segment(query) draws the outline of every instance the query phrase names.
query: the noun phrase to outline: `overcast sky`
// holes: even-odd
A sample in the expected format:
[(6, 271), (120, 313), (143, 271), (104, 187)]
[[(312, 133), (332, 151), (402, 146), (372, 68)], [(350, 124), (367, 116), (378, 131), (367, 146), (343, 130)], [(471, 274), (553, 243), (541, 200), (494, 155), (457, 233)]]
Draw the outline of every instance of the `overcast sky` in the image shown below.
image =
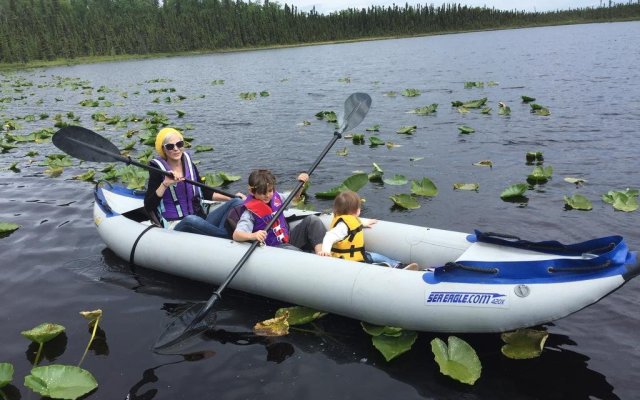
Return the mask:
[(394, 1), (390, 0), (352, 0), (348, 1), (340, 0), (277, 0), (281, 4), (295, 5), (299, 11), (309, 11), (314, 5), (318, 13), (328, 13), (339, 10), (349, 8), (360, 8), (375, 5), (386, 6), (394, 4), (403, 7), (407, 2), (411, 5), (420, 4), (432, 4), (438, 6), (444, 3), (453, 3), (471, 6), (481, 6), (494, 7), (498, 9), (510, 10), (541, 11), (562, 10), (572, 8), (595, 7), (599, 6), (602, 2), (607, 5), (609, 0), (495, 0), (455, 0), (443, 1), (431, 0), (427, 1), (403, 0)]

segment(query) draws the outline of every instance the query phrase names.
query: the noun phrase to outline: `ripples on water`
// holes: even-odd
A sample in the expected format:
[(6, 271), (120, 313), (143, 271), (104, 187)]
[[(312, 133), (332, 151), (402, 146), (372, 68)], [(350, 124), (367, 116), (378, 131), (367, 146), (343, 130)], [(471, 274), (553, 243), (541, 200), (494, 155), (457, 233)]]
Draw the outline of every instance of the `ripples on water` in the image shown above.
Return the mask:
[[(315, 172), (311, 193), (331, 188), (355, 170), (370, 171), (376, 161), (389, 177), (400, 173), (411, 179), (431, 178), (441, 191), (434, 199), (421, 199), (422, 208), (410, 212), (394, 210), (388, 196), (408, 189), (371, 184), (360, 191), (367, 200), (364, 215), (462, 231), (478, 228), (511, 233), (533, 240), (552, 238), (567, 242), (611, 234), (623, 234), (632, 248), (639, 249), (638, 213), (618, 213), (598, 199), (604, 192), (638, 186), (637, 161), (640, 91), (637, 52), (640, 22), (499, 31), (252, 52), (74, 66), (16, 73), (30, 81), (48, 83), (55, 76), (85, 79), (96, 89), (101, 86), (128, 92), (126, 100), (112, 93), (116, 106), (104, 109), (107, 114), (142, 114), (153, 109), (165, 112), (177, 124), (192, 123), (198, 144), (212, 144), (216, 151), (198, 155), (202, 171), (223, 171), (244, 176), (228, 190), (243, 190), (249, 169), (268, 166), (275, 168), (283, 188), (291, 187), (296, 173), (307, 168), (333, 135), (331, 126), (313, 117), (320, 110), (341, 111), (344, 99), (354, 91), (366, 91), (373, 97), (373, 107), (359, 130), (380, 123), (380, 138), (403, 145), (398, 148), (355, 146), (349, 141), (339, 142)], [(251, 335), (253, 323), (268, 318), (283, 304), (230, 290), (219, 307), (217, 329), (187, 357), (154, 355), (150, 350), (168, 311), (183, 303), (209, 298), (212, 287), (129, 266), (105, 248), (93, 226), (91, 185), (67, 180), (82, 170), (70, 167), (61, 178), (47, 178), (38, 164), (44, 153), (56, 152), (50, 144), (19, 147), (0, 158), (0, 220), (22, 224), (21, 229), (0, 240), (2, 292), (0, 360), (12, 362), (16, 368), (10, 399), (29, 396), (21, 383), (29, 368), (29, 348), (19, 332), (48, 320), (68, 327), (65, 337), (52, 344), (46, 359), (60, 363), (77, 364), (90, 334), (78, 311), (102, 307), (104, 338), (82, 365), (95, 374), (101, 386), (91, 399), (298, 398), (605, 399), (634, 398), (640, 374), (636, 371), (639, 286), (637, 279), (595, 305), (548, 326), (551, 333), (541, 358), (517, 363), (501, 356), (499, 335), (465, 335), (483, 361), (482, 378), (471, 388), (440, 375), (430, 350), (431, 334), (422, 334), (411, 352), (388, 364), (376, 353), (357, 321), (332, 316), (318, 321), (313, 333), (296, 332), (284, 338), (270, 339)], [(27, 100), (3, 104), (0, 117), (74, 112), (85, 126), (94, 128), (90, 115), (98, 110), (77, 106), (87, 96), (76, 90), (26, 87)], [(525, 207), (500, 201), (499, 194), (507, 186), (524, 180), (533, 167), (524, 163), (526, 151), (541, 151), (554, 170), (552, 181), (529, 192)], [(449, 105), (454, 100), (466, 101), (487, 96), (494, 111), (489, 117), (474, 111), (462, 116)], [(153, 103), (148, 87), (173, 87), (188, 99), (178, 104)], [(595, 204), (592, 212), (564, 211), (563, 195), (584, 194)], [(526, 94), (551, 110), (551, 117), (534, 117), (519, 99)], [(453, 182), (478, 182), (480, 193), (451, 191)], [(385, 92), (417, 88), (423, 93), (418, 98), (386, 97)], [(439, 103), (436, 115), (423, 117), (405, 112), (433, 103)], [(240, 100), (238, 93), (268, 90), (272, 95), (249, 102)], [(481, 89), (463, 89), (465, 81), (497, 81), (500, 85)], [(589, 183), (578, 189), (563, 181), (564, 176), (584, 177)], [(124, 130), (106, 130), (102, 133), (122, 147)], [(417, 133), (407, 137), (393, 133), (402, 125), (418, 125)], [(497, 101), (505, 101), (513, 110), (510, 118), (497, 115)], [(51, 119), (25, 125), (23, 134), (51, 124)], [(457, 125), (474, 126), (475, 134), (458, 135)], [(493, 169), (471, 166), (482, 159), (493, 159)], [(15, 158), (21, 163), (19, 174), (5, 170)], [(31, 164), (25, 153), (34, 148), (42, 154)], [(314, 200), (317, 209), (330, 209), (331, 202)], [(335, 149), (348, 147), (349, 157), (335, 156)], [(172, 82), (150, 84), (145, 81), (168, 77)], [(183, 121), (175, 118), (176, 108), (187, 112)], [(225, 79), (225, 85), (210, 85), (213, 79)], [(309, 127), (298, 126), (304, 119), (313, 122)], [(349, 85), (337, 80), (349, 76)], [(409, 157), (425, 157), (410, 163)]]

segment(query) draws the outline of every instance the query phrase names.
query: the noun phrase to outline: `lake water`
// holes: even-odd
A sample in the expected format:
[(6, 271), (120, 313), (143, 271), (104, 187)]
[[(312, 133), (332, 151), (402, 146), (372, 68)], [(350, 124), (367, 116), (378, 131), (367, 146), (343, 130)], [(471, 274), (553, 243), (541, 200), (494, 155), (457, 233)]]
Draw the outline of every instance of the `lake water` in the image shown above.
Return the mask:
[[(20, 135), (53, 125), (54, 114), (73, 112), (83, 126), (96, 130), (105, 125), (90, 119), (98, 111), (121, 116), (157, 111), (165, 113), (176, 126), (192, 125), (193, 144), (212, 145), (216, 151), (197, 154), (201, 171), (237, 174), (243, 178), (225, 189), (242, 192), (250, 169), (269, 166), (276, 171), (281, 189), (294, 187), (296, 173), (309, 167), (332, 136), (333, 126), (314, 117), (318, 111), (342, 111), (344, 99), (353, 92), (368, 92), (373, 100), (371, 111), (355, 133), (380, 124), (379, 138), (402, 145), (396, 148), (357, 146), (348, 140), (338, 142), (312, 176), (311, 194), (332, 188), (355, 171), (371, 172), (375, 161), (389, 178), (399, 173), (410, 179), (430, 178), (440, 190), (436, 197), (420, 200), (421, 208), (409, 211), (396, 210), (388, 196), (409, 192), (409, 186), (369, 184), (359, 192), (366, 200), (364, 216), (467, 232), (477, 229), (514, 234), (530, 240), (556, 239), (566, 243), (614, 234), (624, 235), (632, 249), (640, 249), (640, 212), (618, 212), (600, 199), (607, 191), (640, 187), (638, 168), (640, 113), (640, 77), (638, 45), (640, 21), (498, 31), (248, 52), (70, 66), (2, 75), (0, 98), (11, 97), (13, 101), (0, 103), (1, 120), (46, 112), (51, 117), (33, 122), (18, 121)], [(0, 156), (0, 221), (19, 223), (22, 228), (1, 239), (0, 362), (11, 362), (16, 370), (12, 386), (4, 389), (9, 399), (38, 398), (22, 385), (36, 350), (19, 333), (46, 321), (65, 325), (66, 333), (46, 346), (44, 363), (78, 364), (91, 333), (78, 311), (103, 309), (102, 336), (81, 365), (93, 373), (101, 386), (89, 399), (380, 399), (636, 399), (638, 385), (640, 280), (636, 279), (591, 307), (544, 327), (551, 333), (540, 358), (524, 361), (509, 360), (500, 354), (500, 335), (460, 335), (476, 349), (484, 368), (475, 386), (463, 385), (440, 374), (430, 349), (431, 339), (448, 336), (422, 332), (412, 351), (387, 364), (356, 321), (331, 315), (283, 338), (262, 338), (250, 333), (254, 323), (271, 317), (281, 303), (229, 290), (219, 305), (217, 329), (197, 344), (200, 354), (189, 356), (161, 356), (150, 350), (166, 319), (166, 311), (184, 302), (208, 299), (214, 287), (130, 267), (105, 248), (92, 223), (92, 185), (69, 179), (87, 168), (77, 163), (55, 179), (46, 175), (41, 164), (46, 154), (60, 152), (50, 144), (24, 143)], [(499, 193), (512, 184), (523, 182), (534, 167), (525, 163), (526, 152), (543, 151), (545, 166), (553, 166), (553, 179), (528, 191), (526, 204), (503, 202)], [(459, 113), (450, 102), (475, 100), (486, 96), (493, 113)], [(579, 193), (593, 201), (593, 211), (566, 211), (562, 197)], [(141, 126), (132, 122), (127, 127), (98, 131), (121, 148), (128, 142), (123, 133)], [(545, 117), (532, 114), (520, 96), (532, 96), (552, 113)], [(81, 107), (79, 101), (103, 96), (113, 107)], [(406, 112), (436, 102), (437, 113), (425, 117)], [(479, 183), (479, 192), (453, 191), (455, 182)], [(62, 78), (82, 80), (93, 91), (73, 90)], [(240, 93), (266, 91), (271, 95), (242, 101)], [(398, 135), (395, 131), (410, 124), (418, 127), (414, 135)], [(511, 116), (497, 115), (500, 100), (511, 107)], [(310, 199), (317, 209), (329, 209), (332, 202)], [(582, 187), (564, 181), (565, 176), (586, 179)], [(464, 89), (466, 81), (485, 82), (484, 88)], [(401, 90), (420, 89), (420, 97), (403, 97)], [(459, 135), (460, 124), (476, 129), (471, 135)], [(148, 93), (160, 88), (176, 88), (173, 93)], [(17, 80), (32, 82), (32, 86), (12, 87)], [(472, 165), (488, 158), (493, 168)], [(17, 160), (20, 173), (6, 169)], [(347, 157), (335, 153), (347, 147)], [(176, 245), (175, 252), (189, 250)]]

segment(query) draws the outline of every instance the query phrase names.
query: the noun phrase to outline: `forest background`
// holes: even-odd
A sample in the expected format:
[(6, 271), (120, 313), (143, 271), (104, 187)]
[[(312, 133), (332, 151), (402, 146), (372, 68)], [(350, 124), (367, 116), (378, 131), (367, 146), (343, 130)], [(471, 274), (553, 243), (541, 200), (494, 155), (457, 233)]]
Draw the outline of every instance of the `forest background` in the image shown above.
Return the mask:
[(315, 11), (301, 12), (296, 7), (267, 0), (260, 2), (249, 2), (225, 0), (0, 0), (0, 68), (10, 68), (65, 63), (99, 61), (110, 58), (141, 57), (180, 53), (225, 51), (280, 46), (290, 46), (330, 42), (449, 33), (454, 32), (640, 19), (640, 0), (618, 3), (609, 2), (601, 6), (542, 12), (532, 12), (463, 6), (455, 3), (394, 6), (374, 6), (358, 9), (350, 8), (325, 15)]

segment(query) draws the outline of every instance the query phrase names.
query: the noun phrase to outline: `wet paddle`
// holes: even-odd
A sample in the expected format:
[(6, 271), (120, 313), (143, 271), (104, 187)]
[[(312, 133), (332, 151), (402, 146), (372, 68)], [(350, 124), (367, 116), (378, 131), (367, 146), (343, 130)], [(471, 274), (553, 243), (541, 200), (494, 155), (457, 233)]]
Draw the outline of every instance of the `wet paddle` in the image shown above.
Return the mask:
[[(73, 157), (86, 161), (101, 162), (111, 162), (118, 161), (145, 169), (159, 172), (164, 175), (172, 177), (172, 173), (151, 166), (147, 164), (143, 164), (131, 159), (131, 157), (121, 155), (119, 149), (107, 139), (88, 129), (78, 126), (68, 126), (61, 129), (54, 134), (52, 138), (53, 144), (61, 150)], [(236, 197), (235, 195), (190, 179), (185, 179), (185, 181), (193, 185), (208, 189), (231, 198)]]
[[(230, 283), (260, 243), (254, 240), (244, 255), (232, 270), (224, 281), (217, 289), (206, 303), (198, 303), (183, 312), (168, 324), (155, 343), (154, 350), (163, 350), (175, 346), (193, 336), (203, 332), (209, 328), (213, 321), (208, 318), (216, 301), (221, 298), (221, 293)], [(342, 133), (359, 125), (367, 114), (371, 104), (371, 99), (369, 95), (364, 93), (354, 93), (346, 99), (344, 106), (344, 118), (340, 127), (335, 131), (332, 139), (307, 172), (310, 176), (329, 151), (336, 141), (342, 137)], [(264, 230), (268, 231), (293, 199), (295, 194), (302, 188), (305, 182), (299, 182), (280, 208), (273, 216)]]

